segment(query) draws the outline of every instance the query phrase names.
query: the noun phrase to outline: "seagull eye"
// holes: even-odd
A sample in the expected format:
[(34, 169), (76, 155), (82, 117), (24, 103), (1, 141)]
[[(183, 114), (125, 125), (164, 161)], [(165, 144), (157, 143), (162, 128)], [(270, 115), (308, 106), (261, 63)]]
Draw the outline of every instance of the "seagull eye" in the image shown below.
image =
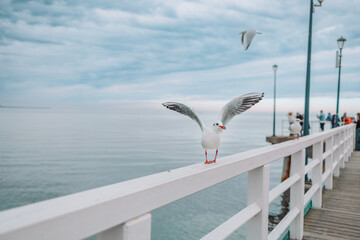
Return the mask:
[(217, 126), (220, 124), (216, 123), (216, 127)]

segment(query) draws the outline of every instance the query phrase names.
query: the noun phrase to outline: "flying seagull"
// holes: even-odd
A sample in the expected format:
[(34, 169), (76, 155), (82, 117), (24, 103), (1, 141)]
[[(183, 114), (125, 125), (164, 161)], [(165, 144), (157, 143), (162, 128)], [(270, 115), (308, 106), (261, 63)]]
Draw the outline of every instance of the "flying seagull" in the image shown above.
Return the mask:
[(247, 50), (249, 47), (253, 39), (256, 34), (261, 34), (261, 32), (251, 29), (247, 29), (249, 30), (246, 30), (238, 34), (242, 34), (241, 42), (244, 47), (244, 50)]
[[(169, 109), (180, 113), (185, 115), (189, 117), (197, 123), (202, 131), (202, 137), (201, 144), (205, 151), (205, 155), (206, 159), (205, 164), (215, 163), (218, 152), (218, 148), (221, 143), (220, 133), (221, 134), (223, 130), (226, 130), (226, 126), (229, 121), (235, 116), (244, 112), (260, 101), (263, 97), (265, 93), (250, 93), (237, 97), (233, 99), (225, 105), (222, 109), (218, 120), (213, 123), (212, 127), (208, 127), (205, 125), (191, 108), (181, 103), (173, 102), (166, 102), (161, 104)], [(207, 161), (207, 149), (216, 149), (215, 157), (213, 161)]]

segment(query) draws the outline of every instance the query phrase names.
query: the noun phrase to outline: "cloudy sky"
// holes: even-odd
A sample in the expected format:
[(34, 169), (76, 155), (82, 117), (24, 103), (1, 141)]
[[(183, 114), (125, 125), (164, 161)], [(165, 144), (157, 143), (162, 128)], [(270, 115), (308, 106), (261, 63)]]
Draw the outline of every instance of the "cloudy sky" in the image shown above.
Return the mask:
[[(286, 110), (289, 105), (302, 110), (304, 101), (309, 13), (309, 1), (301, 0), (284, 1), (276, 0), (221, 0), (180, 1), (174, 0), (66, 1), (21, 1), (0, 0), (0, 104), (7, 105), (65, 106), (70, 105), (119, 105), (133, 102), (142, 103), (156, 103), (167, 100), (183, 101), (207, 108), (247, 92), (260, 91), (265, 92), (265, 99), (259, 110), (272, 111), (273, 85), (273, 64), (279, 65), (277, 76), (277, 93), (280, 110)], [(338, 71), (335, 67), (336, 40), (343, 35), (347, 40), (343, 53), (343, 64), (341, 86), (341, 109), (355, 112), (360, 110), (360, 0), (334, 1), (324, 1), (322, 8), (316, 8), (313, 25), (311, 92), (312, 111), (324, 108), (326, 112), (335, 110)], [(261, 31), (246, 52), (241, 45), (239, 32), (246, 29), (255, 29)]]

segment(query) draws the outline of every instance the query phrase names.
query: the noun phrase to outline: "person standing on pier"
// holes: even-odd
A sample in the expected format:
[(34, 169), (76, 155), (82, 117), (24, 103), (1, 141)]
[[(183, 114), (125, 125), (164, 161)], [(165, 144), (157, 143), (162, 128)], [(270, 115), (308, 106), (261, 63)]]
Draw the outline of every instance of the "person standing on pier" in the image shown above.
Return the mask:
[(324, 115), (323, 110), (321, 110), (320, 113), (320, 115), (317, 115), (318, 120), (319, 118), (320, 123), (320, 127), (321, 131), (324, 131), (325, 119), (325, 113)]
[(291, 124), (295, 122), (295, 119), (292, 112), (289, 112), (288, 114), (288, 118), (289, 124)]
[(332, 117), (332, 116), (330, 112), (329, 112), (327, 117), (326, 120), (326, 121), (330, 121), (331, 123)]
[[(332, 128), (335, 128), (336, 126), (336, 117), (337, 117), (335, 113), (332, 117), (331, 124)], [(340, 124), (340, 120), (338, 117), (338, 121)]]
[(346, 113), (344, 113), (341, 117), (341, 121), (344, 122), (344, 118), (346, 118)]
[(352, 119), (350, 117), (349, 118), (345, 112), (344, 115), (342, 119), (342, 121), (343, 121), (345, 125), (352, 123)]

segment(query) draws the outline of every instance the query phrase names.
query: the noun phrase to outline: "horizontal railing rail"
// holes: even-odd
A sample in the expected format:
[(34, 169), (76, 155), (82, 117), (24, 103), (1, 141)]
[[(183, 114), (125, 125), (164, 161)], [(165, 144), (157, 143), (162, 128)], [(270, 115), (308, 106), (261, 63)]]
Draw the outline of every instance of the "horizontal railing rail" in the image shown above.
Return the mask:
[[(184, 167), (107, 186), (0, 212), (0, 239), (82, 239), (97, 234), (99, 239), (103, 240), (114, 239), (150, 239), (151, 219), (151, 211), (247, 172), (248, 176), (248, 205), (241, 211), (209, 233), (202, 239), (224, 239), (246, 223), (248, 239), (278, 239), (289, 227), (291, 238), (301, 239), (303, 235), (303, 210), (308, 201), (312, 200), (313, 207), (321, 207), (323, 182), (327, 189), (332, 189), (332, 176), (339, 176), (340, 168), (344, 167), (353, 149), (353, 141), (355, 125), (351, 124), (324, 132), (303, 137), (299, 139), (236, 154), (219, 159), (216, 164), (208, 165), (201, 163)], [(290, 211), (268, 235), (268, 205), (290, 187)], [(291, 169), (289, 178), (269, 191), (269, 164), (274, 161), (291, 155)], [(312, 170), (312, 186), (304, 195), (304, 175)], [(313, 145), (313, 154), (312, 161), (305, 167), (305, 149)], [(323, 162), (325, 162), (325, 170), (323, 173)], [(325, 152), (323, 146), (325, 142)]]

